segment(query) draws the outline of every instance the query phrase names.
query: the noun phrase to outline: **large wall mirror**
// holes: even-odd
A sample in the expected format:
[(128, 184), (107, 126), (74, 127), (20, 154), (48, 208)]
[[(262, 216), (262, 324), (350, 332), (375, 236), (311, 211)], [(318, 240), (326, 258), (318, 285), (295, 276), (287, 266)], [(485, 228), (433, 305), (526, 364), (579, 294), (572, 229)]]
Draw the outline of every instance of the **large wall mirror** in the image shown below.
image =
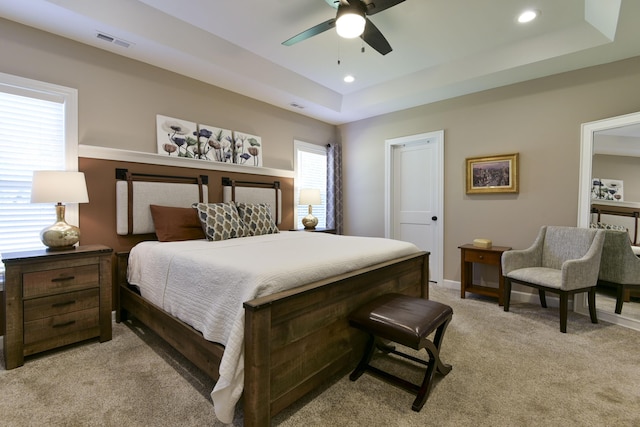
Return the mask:
[[(582, 124), (578, 209), (578, 227), (589, 227), (592, 222), (599, 222), (626, 229), (630, 237), (630, 241), (638, 245), (637, 253), (640, 253), (640, 219), (634, 217), (632, 212), (637, 210), (640, 217), (640, 112)], [(604, 288), (598, 290), (596, 301), (598, 319), (605, 321), (640, 330), (640, 292), (632, 293), (629, 300), (624, 302), (621, 314), (615, 314), (615, 293), (608, 289)], [(575, 311), (588, 315), (586, 293), (577, 295), (574, 303)], [(592, 206), (599, 207), (606, 207), (614, 214), (601, 214), (593, 213)]]

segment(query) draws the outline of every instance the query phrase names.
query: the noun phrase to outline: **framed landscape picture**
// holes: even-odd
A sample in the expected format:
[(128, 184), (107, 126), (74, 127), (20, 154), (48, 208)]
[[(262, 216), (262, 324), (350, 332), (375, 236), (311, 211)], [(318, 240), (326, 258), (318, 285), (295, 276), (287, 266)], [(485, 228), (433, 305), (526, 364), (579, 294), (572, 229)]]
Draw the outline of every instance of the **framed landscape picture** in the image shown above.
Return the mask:
[(513, 154), (501, 155), (486, 157), (466, 158), (466, 194), (489, 193), (518, 193), (518, 153)]

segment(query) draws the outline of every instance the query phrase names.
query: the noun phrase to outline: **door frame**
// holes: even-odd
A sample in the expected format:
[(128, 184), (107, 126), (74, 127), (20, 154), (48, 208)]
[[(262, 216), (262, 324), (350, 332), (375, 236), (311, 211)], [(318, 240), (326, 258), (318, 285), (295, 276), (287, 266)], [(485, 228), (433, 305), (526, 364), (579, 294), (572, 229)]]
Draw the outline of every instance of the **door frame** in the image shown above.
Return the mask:
[(427, 139), (435, 139), (437, 150), (436, 190), (438, 193), (436, 196), (438, 206), (436, 214), (438, 218), (436, 222), (436, 242), (438, 277), (430, 276), (430, 281), (443, 285), (444, 253), (444, 146), (444, 130), (435, 131), (402, 137), (387, 139), (385, 141), (385, 238), (391, 238), (391, 232), (393, 220), (393, 215), (391, 191), (393, 187), (393, 175), (394, 149), (396, 146), (414, 143)]

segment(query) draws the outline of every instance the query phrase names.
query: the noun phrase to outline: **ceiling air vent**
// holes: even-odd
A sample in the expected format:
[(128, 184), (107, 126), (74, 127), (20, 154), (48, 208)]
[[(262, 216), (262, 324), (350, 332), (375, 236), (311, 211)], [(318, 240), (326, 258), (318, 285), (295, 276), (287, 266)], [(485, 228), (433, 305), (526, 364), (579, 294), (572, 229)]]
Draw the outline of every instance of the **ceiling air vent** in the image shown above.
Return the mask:
[(124, 40), (116, 38), (103, 32), (96, 32), (96, 37), (101, 40), (105, 41), (109, 43), (112, 43), (121, 47), (128, 48), (132, 45), (132, 43)]

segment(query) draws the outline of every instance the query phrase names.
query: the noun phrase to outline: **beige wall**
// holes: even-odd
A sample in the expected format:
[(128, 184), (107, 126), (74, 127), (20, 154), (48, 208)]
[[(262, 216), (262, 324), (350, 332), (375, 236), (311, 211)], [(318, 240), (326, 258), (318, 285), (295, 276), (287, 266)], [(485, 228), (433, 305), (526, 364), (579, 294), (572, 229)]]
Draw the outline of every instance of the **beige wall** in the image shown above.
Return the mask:
[[(337, 134), (334, 126), (151, 66), (8, 21), (0, 19), (0, 72), (8, 73), (76, 88), (79, 92), (79, 137), (82, 144), (150, 152), (156, 152), (155, 115), (161, 114), (260, 135), (264, 144), (263, 166), (292, 170), (294, 138), (322, 145), (338, 138), (344, 143), (345, 230), (349, 234), (379, 236), (384, 235), (384, 139), (444, 129), (445, 133), (445, 261), (444, 278), (451, 280), (460, 280), (458, 246), (480, 236), (493, 239), (495, 244), (520, 248), (529, 245), (541, 224), (576, 224), (580, 134), (581, 123), (640, 110), (640, 57), (633, 59), (474, 94), (340, 126)], [(520, 152), (520, 193), (516, 195), (466, 195), (464, 191), (465, 157)]]
[(324, 145), (335, 140), (335, 126), (316, 120), (152, 66), (9, 21), (0, 19), (0, 72), (52, 83), (78, 89), (79, 99), (79, 143), (89, 145), (156, 153), (156, 115), (160, 114), (261, 136), (264, 149), (263, 162), (264, 167), (293, 170), (293, 140), (298, 139), (311, 143)]
[[(350, 234), (384, 236), (384, 143), (386, 139), (444, 129), (445, 184), (444, 199), (444, 279), (460, 281), (459, 246), (478, 237), (491, 238), (496, 245), (524, 248), (532, 242), (542, 224), (576, 225), (581, 123), (633, 112), (640, 111), (640, 56), (633, 59), (535, 80), (397, 112), (340, 126), (339, 133), (343, 143), (345, 180), (345, 231)], [(464, 185), (465, 157), (520, 152), (520, 193), (515, 195), (466, 195)]]

